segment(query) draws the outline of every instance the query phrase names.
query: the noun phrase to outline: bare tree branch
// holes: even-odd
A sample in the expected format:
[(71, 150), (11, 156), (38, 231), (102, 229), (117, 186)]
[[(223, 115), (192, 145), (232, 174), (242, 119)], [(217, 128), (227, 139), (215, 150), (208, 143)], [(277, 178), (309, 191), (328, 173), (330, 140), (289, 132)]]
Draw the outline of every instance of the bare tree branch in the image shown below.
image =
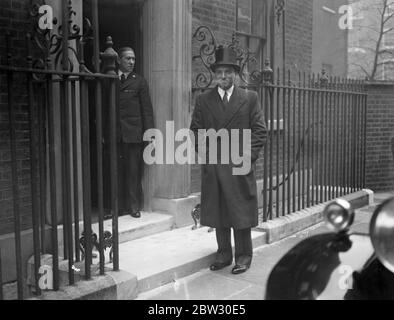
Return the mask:
[(376, 48), (374, 48), (363, 46), (358, 47), (362, 49), (363, 49), (372, 53), (376, 53)]
[(392, 28), (385, 29), (383, 32), (383, 34), (386, 34), (394, 30), (394, 27), (390, 27)]
[(391, 49), (383, 49), (378, 51), (378, 55), (390, 54), (392, 55), (394, 54), (394, 50), (393, 49), (389, 50)]
[(394, 13), (391, 8), (394, 4), (394, 1), (390, 0), (378, 0), (370, 1), (362, 0), (355, 3), (356, 11), (360, 11), (362, 15), (366, 17), (366, 19), (362, 20), (357, 27), (362, 36), (358, 39), (362, 45), (356, 46), (365, 52), (361, 55), (357, 55), (355, 51), (354, 57), (359, 57), (360, 64), (351, 62), (349, 65), (355, 66), (371, 79), (374, 79), (377, 75), (381, 66), (387, 64), (394, 65), (394, 60), (391, 62), (387, 62), (387, 59), (391, 59), (394, 54), (394, 50), (386, 47), (385, 44), (386, 37), (390, 34), (394, 33), (394, 26), (392, 22), (394, 19)]
[(387, 65), (394, 65), (394, 60), (386, 60), (388, 61), (381, 62), (377, 64), (378, 66)]
[(357, 63), (350, 63), (350, 65), (353, 65), (360, 68), (369, 79), (371, 77), (369, 72), (361, 65)]
[(367, 25), (359, 25), (358, 28), (361, 29), (367, 29), (373, 32), (378, 34), (379, 32), (379, 31), (376, 27), (372, 27)]

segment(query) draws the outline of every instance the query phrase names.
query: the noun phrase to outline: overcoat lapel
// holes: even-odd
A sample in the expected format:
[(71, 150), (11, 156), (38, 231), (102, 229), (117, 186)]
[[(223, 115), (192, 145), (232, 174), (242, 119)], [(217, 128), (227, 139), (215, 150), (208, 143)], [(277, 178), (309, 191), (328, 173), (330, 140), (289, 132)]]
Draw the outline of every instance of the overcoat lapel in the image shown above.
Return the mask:
[(233, 118), (244, 104), (245, 104), (247, 100), (245, 96), (242, 91), (241, 91), (236, 87), (234, 87), (234, 90), (227, 107), (225, 119), (223, 125), (223, 127), (227, 127), (227, 125), (231, 122)]
[(216, 120), (216, 123), (219, 125), (214, 129), (218, 130), (217, 129), (221, 128), (225, 120), (225, 113), (222, 111), (224, 107), (223, 103), (217, 89), (219, 87), (217, 87), (213, 89), (208, 97), (207, 105), (208, 103), (209, 110), (213, 116)]
[(121, 91), (125, 89), (130, 83), (131, 80), (132, 82), (134, 72), (131, 72), (123, 83), (121, 83), (123, 82), (119, 80), (120, 82), (120, 89)]
[(223, 107), (223, 102), (220, 96), (217, 87), (212, 90), (209, 96), (209, 102), (208, 100), (209, 109), (212, 114), (217, 121), (219, 125), (216, 129), (224, 128), (228, 125), (239, 110), (245, 104), (247, 100), (244, 94), (236, 87), (234, 87), (234, 90), (227, 107)]

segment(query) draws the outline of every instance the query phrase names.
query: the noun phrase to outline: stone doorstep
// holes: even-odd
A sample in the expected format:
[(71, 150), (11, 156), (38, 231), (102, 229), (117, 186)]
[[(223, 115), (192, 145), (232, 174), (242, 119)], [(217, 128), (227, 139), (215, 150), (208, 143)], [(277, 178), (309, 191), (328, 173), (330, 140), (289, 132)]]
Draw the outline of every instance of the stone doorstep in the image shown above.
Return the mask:
[[(150, 235), (159, 233), (170, 230), (174, 227), (174, 217), (170, 216), (166, 214), (142, 212), (142, 216), (138, 219), (127, 216), (121, 216), (118, 221), (119, 229), (119, 240), (120, 244), (126, 242), (149, 236)], [(68, 287), (68, 261), (59, 256), (59, 284), (62, 289)], [(78, 272), (74, 272), (75, 283), (77, 284), (82, 281), (84, 284), (85, 267), (84, 262), (75, 262), (74, 265)], [(34, 285), (34, 257), (29, 257), (27, 269), (27, 285)], [(91, 271), (93, 278), (99, 277), (98, 265), (99, 261), (98, 256), (98, 252), (96, 252), (97, 259), (94, 259)], [(52, 255), (43, 255), (41, 258), (41, 265), (47, 265), (52, 266)], [(104, 230), (108, 230), (112, 231), (112, 220), (104, 220)], [(98, 223), (92, 224), (92, 231), (98, 233)], [(105, 250), (105, 257), (106, 261), (109, 261), (109, 250)], [(59, 254), (61, 255), (63, 251), (63, 244), (61, 243), (59, 247)], [(111, 268), (106, 268), (106, 270), (111, 270)], [(79, 227), (83, 227), (82, 223)], [(103, 276), (99, 276), (103, 279)]]
[[(331, 202), (333, 200), (299, 211), (290, 214), (286, 216), (274, 219), (270, 221), (261, 223), (257, 229), (266, 232), (268, 244), (278, 241), (314, 225), (323, 221), (323, 212), (325, 205)], [(370, 205), (371, 201), (373, 201), (373, 191), (365, 189), (340, 198), (350, 202), (355, 209)]]
[[(7, 283), (2, 285), (3, 295), (3, 300), (17, 300), (17, 282), (10, 282), (12, 283)], [(26, 289), (25, 291), (24, 289), (24, 297), (30, 296), (29, 295), (29, 294)]]
[[(131, 241), (120, 244), (120, 272), (111, 271), (112, 264), (106, 264), (106, 275), (98, 276), (98, 261), (93, 261), (97, 264), (92, 266), (92, 280), (88, 281), (84, 280), (84, 262), (74, 264), (78, 272), (75, 272), (75, 285), (68, 286), (68, 260), (61, 260), (59, 266), (60, 288), (59, 292), (46, 291), (39, 297), (30, 298), (35, 300), (72, 299), (135, 299), (139, 293), (154, 289), (183, 277), (190, 275), (204, 268), (208, 268), (215, 258), (216, 248), (215, 232), (208, 232), (208, 228), (204, 227), (192, 231), (190, 226), (173, 230)], [(266, 243), (266, 236), (264, 232), (252, 231), (253, 245), (256, 248)], [(27, 281), (31, 286), (34, 282), (34, 257), (30, 257), (28, 267), (28, 277)], [(52, 255), (43, 255), (40, 260), (42, 265), (52, 265)]]
[[(148, 236), (154, 234), (170, 230), (174, 228), (174, 217), (167, 214), (160, 213), (154, 212), (141, 212), (141, 218), (134, 218), (128, 215), (124, 216), (120, 216), (118, 219), (119, 243), (121, 243), (129, 241)], [(108, 230), (112, 232), (112, 220), (104, 220), (104, 230)], [(94, 223), (92, 226), (92, 231), (98, 234), (98, 223)]]
[[(94, 277), (91, 281), (80, 280), (73, 286), (63, 286), (59, 292), (45, 292), (42, 297), (36, 299), (117, 299), (122, 296), (126, 299), (134, 299), (140, 293), (154, 289), (194, 273), (209, 266), (214, 260), (216, 249), (215, 232), (208, 232), (208, 228), (205, 227), (192, 231), (190, 226), (163, 232), (124, 242), (119, 245), (121, 275), (124, 271), (130, 279), (122, 282), (122, 292), (126, 292), (118, 297), (116, 284), (106, 276), (112, 276), (112, 273), (119, 274), (118, 272), (109, 271), (107, 275)], [(322, 214), (325, 204), (321, 204), (281, 218), (277, 219), (262, 224), (252, 232), (254, 248), (277, 241), (309, 227), (322, 221)], [(342, 197), (351, 203), (355, 209), (369, 204), (374, 193), (369, 190), (364, 190)], [(66, 279), (67, 277), (67, 261), (63, 261), (64, 265)], [(75, 266), (82, 269), (80, 276), (83, 276), (83, 264)], [(107, 266), (110, 271), (110, 265)]]
[[(119, 229), (119, 239), (120, 243), (125, 242), (161, 232), (171, 230), (174, 226), (174, 217), (166, 214), (154, 212), (142, 212), (142, 217), (138, 219), (127, 216), (121, 216), (118, 223)], [(16, 280), (16, 272), (10, 266), (15, 264), (14, 249), (14, 238), (12, 234), (9, 234), (0, 236), (0, 243), (3, 249), (2, 255), (3, 265), (3, 279), (4, 283), (11, 283)], [(27, 245), (26, 250), (23, 250), (23, 261), (27, 261), (33, 252), (33, 234), (32, 229), (21, 231), (22, 243)], [(58, 250), (60, 257), (63, 255), (63, 230), (62, 226), (58, 226), (58, 235), (59, 245)], [(104, 230), (108, 230), (112, 231), (112, 221), (104, 221)], [(51, 234), (51, 230), (50, 226), (46, 226), (46, 238), (50, 240)], [(96, 222), (93, 226), (93, 231), (98, 233), (98, 225)], [(80, 224), (80, 233), (83, 229), (83, 221)], [(50, 252), (50, 246), (48, 246), (46, 252)]]
[[(210, 264), (214, 261), (215, 255), (217, 249), (215, 232), (209, 232), (207, 227), (200, 228), (192, 231), (190, 226), (170, 231), (121, 244), (120, 247), (120, 269), (136, 275), (138, 280), (138, 291), (143, 292), (154, 289), (183, 277), (190, 275), (204, 268), (208, 268)], [(264, 232), (258, 231), (252, 231), (253, 245), (255, 248), (260, 246), (266, 244), (266, 236)]]
[(132, 300), (136, 298), (138, 294), (138, 284), (136, 276), (122, 270), (118, 271), (106, 271), (106, 274), (102, 276), (95, 276), (90, 280), (82, 280), (77, 282), (71, 286), (61, 286), (58, 291), (43, 291), (39, 297), (34, 297), (27, 300)]
[[(166, 231), (173, 229), (175, 221), (174, 217), (167, 214), (152, 212), (141, 212), (141, 218), (134, 218), (130, 216), (120, 216), (118, 219), (119, 243), (122, 243), (145, 237), (150, 235)], [(59, 241), (59, 255), (62, 255), (63, 249), (63, 230), (62, 226), (59, 226), (59, 233), (58, 237)], [(112, 234), (112, 220), (104, 220), (104, 230), (109, 230)], [(98, 223), (94, 223), (92, 226), (92, 231), (98, 235), (99, 231)], [(81, 220), (80, 225), (80, 234), (83, 229), (83, 223)], [(73, 228), (73, 238), (74, 236), (74, 226)]]
[[(117, 300), (132, 300), (137, 296), (138, 292), (137, 280), (136, 276), (123, 270), (115, 272), (110, 268), (105, 267), (105, 275), (100, 275), (98, 261), (94, 261), (91, 269), (92, 279), (87, 281), (85, 279), (85, 267), (84, 262), (77, 262), (74, 264), (75, 268), (74, 276), (75, 284), (70, 286), (68, 281), (68, 260), (63, 260), (59, 262), (59, 285), (60, 289), (57, 291), (43, 290), (40, 296), (34, 298), (34, 257), (31, 257), (28, 262), (27, 277), (27, 284), (32, 290), (30, 299), (37, 300)], [(41, 266), (45, 265), (52, 268), (52, 255), (47, 254), (41, 256)]]

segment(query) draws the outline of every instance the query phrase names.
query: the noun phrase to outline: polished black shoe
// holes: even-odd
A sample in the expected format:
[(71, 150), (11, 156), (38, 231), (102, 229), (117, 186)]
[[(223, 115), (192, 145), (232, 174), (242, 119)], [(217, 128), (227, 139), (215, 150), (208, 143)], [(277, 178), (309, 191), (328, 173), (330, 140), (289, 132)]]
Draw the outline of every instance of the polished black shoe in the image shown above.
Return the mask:
[(228, 262), (215, 262), (210, 266), (210, 270), (213, 271), (217, 271), (222, 269), (230, 265), (231, 265), (232, 262), (230, 261)]
[(131, 217), (136, 218), (140, 218), (141, 216), (141, 215), (140, 211), (132, 211), (130, 214)]
[(232, 274), (239, 274), (243, 273), (248, 270), (250, 266), (248, 265), (235, 265), (232, 270)]

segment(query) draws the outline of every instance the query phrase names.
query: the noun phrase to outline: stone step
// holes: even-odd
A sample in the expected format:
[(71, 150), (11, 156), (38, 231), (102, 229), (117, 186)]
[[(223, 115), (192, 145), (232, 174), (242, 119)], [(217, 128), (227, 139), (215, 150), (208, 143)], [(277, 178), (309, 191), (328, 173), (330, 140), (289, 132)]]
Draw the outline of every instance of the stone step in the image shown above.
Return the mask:
[[(119, 252), (120, 256), (120, 269), (136, 275), (138, 280), (138, 291), (143, 292), (154, 289), (178, 279), (194, 273), (209, 266), (214, 260), (217, 248), (215, 232), (208, 232), (208, 228), (204, 227), (194, 230), (189, 226), (138, 239), (120, 244)], [(266, 237), (265, 232), (253, 231), (252, 234), (254, 248), (260, 246), (266, 243)]]
[[(166, 214), (147, 212), (141, 212), (141, 218), (134, 218), (130, 216), (122, 216), (118, 218), (119, 244), (131, 242), (136, 240), (173, 229), (174, 225), (174, 217)], [(60, 270), (59, 277), (60, 287), (67, 286), (68, 282), (68, 260), (63, 260), (63, 243), (61, 243), (59, 247), (59, 268)], [(30, 285), (34, 284), (34, 261), (31, 257), (28, 262), (28, 270), (27, 283)], [(84, 276), (84, 261), (80, 262), (75, 262), (74, 265), (79, 272), (75, 272), (75, 282), (82, 280)], [(95, 252), (95, 255), (93, 259), (92, 275), (97, 274), (98, 276), (98, 267), (99, 261), (98, 252)], [(48, 265), (52, 266), (52, 258), (49, 254), (41, 257), (43, 258), (41, 265)], [(112, 231), (112, 220), (104, 220), (104, 230)], [(98, 223), (94, 223), (92, 226), (92, 231), (98, 234)], [(105, 250), (105, 261), (109, 261), (109, 250)], [(59, 240), (63, 241), (62, 234), (62, 228), (59, 226)], [(83, 227), (83, 223), (80, 221), (80, 232), (82, 232)], [(112, 270), (112, 265), (108, 266), (108, 270)], [(125, 256), (129, 255), (126, 251)], [(122, 255), (120, 260), (124, 259)]]
[[(155, 234), (170, 230), (174, 228), (175, 220), (173, 216), (166, 214), (154, 212), (141, 212), (141, 218), (134, 218), (128, 215), (118, 217), (119, 244)], [(59, 256), (62, 257), (63, 253), (63, 227), (62, 225), (58, 227), (59, 251)], [(112, 234), (112, 219), (104, 220), (104, 231), (109, 230)], [(94, 223), (92, 226), (92, 231), (98, 235), (99, 231), (98, 223)], [(83, 229), (83, 222), (80, 220), (79, 229), (80, 234)], [(74, 224), (73, 226), (73, 238), (74, 236)]]
[[(155, 234), (170, 230), (174, 228), (174, 224), (175, 222), (174, 217), (166, 214), (151, 212), (141, 212), (141, 218), (134, 218), (128, 215), (123, 216), (119, 217), (118, 221), (119, 239), (119, 243), (123, 243)], [(112, 220), (104, 220), (104, 230), (112, 231)], [(92, 224), (92, 231), (98, 234), (98, 223)]]
[[(128, 215), (118, 217), (119, 243), (121, 243), (141, 238), (157, 233), (170, 230), (174, 228), (175, 220), (173, 216), (166, 214), (154, 212), (141, 212), (141, 218), (133, 218)], [(61, 253), (63, 248), (63, 225), (58, 225), (59, 253)], [(112, 220), (110, 219), (104, 221), (104, 231), (107, 230), (112, 232)], [(99, 227), (98, 222), (92, 224), (92, 231), (98, 234)], [(81, 233), (83, 229), (83, 221), (79, 221), (79, 232)], [(74, 236), (74, 223), (73, 225), (73, 238)]]

